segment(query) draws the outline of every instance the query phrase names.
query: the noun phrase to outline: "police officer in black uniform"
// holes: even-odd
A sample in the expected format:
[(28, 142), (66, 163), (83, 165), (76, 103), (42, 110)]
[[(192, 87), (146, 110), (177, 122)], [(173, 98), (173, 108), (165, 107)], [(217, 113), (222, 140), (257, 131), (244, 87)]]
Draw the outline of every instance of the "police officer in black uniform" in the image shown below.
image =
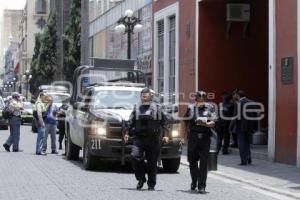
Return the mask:
[[(192, 181), (191, 186), (191, 190), (195, 191), (197, 186), (199, 194), (205, 194), (206, 183), (207, 177), (207, 161), (211, 143), (210, 139), (211, 135), (211, 128), (215, 127), (216, 115), (215, 110), (213, 106), (206, 102), (207, 94), (203, 91), (197, 91), (195, 97), (195, 103), (188, 106), (185, 116), (185, 119), (188, 136), (188, 158), (190, 170)], [(200, 158), (200, 169), (198, 162)]]
[(220, 116), (217, 124), (218, 142), (217, 151), (219, 152), (222, 148), (222, 152), (225, 156), (225, 154), (229, 154), (228, 148), (230, 144), (230, 134), (229, 129), (230, 123), (233, 117), (234, 111), (234, 105), (232, 101), (232, 97), (230, 93), (225, 91), (222, 94), (222, 103), (220, 104), (219, 111)]
[(148, 190), (154, 190), (156, 183), (157, 168), (157, 164), (160, 148), (161, 141), (168, 143), (169, 138), (164, 136), (165, 129), (169, 130), (167, 126), (168, 126), (167, 119), (165, 115), (162, 111), (159, 105), (152, 101), (153, 96), (149, 88), (144, 88), (141, 92), (141, 102), (136, 105), (131, 115), (127, 125), (126, 132), (124, 139), (127, 144), (129, 136), (133, 136), (133, 144), (131, 156), (132, 156), (136, 179), (138, 180), (137, 189), (140, 190), (143, 186), (146, 181), (145, 173), (146, 174), (145, 168), (144, 155), (147, 161), (148, 182)]
[(59, 120), (58, 121), (58, 127), (59, 141), (58, 139), (59, 143), (59, 150), (62, 150), (62, 143), (65, 136), (65, 123), (66, 113), (68, 109), (69, 105), (70, 98), (65, 99), (62, 103), (62, 105), (63, 106), (59, 107), (58, 111), (57, 116)]

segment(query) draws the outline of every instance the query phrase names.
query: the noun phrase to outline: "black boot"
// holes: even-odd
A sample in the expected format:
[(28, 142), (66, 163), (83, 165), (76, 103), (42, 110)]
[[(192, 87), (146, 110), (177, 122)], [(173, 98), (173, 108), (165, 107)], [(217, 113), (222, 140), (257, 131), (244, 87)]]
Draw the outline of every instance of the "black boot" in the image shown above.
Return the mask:
[(10, 152), (10, 146), (7, 144), (3, 144), (3, 146), (7, 152)]
[(141, 190), (142, 189), (144, 184), (146, 181), (145, 180), (142, 180), (138, 181), (137, 187), (136, 185), (137, 190)]
[(148, 189), (150, 191), (154, 191), (155, 190), (154, 186), (149, 186)]
[(223, 148), (222, 152), (224, 156), (225, 155), (228, 155), (229, 153), (229, 152), (227, 148)]
[(248, 164), (252, 165), (250, 164), (252, 164), (252, 159), (250, 158), (248, 158)]
[(194, 182), (194, 180), (191, 184), (191, 191), (195, 191), (197, 186), (197, 182)]
[(199, 193), (202, 194), (206, 194), (205, 187), (199, 187), (198, 190)]
[(62, 143), (59, 143), (59, 150), (62, 150)]

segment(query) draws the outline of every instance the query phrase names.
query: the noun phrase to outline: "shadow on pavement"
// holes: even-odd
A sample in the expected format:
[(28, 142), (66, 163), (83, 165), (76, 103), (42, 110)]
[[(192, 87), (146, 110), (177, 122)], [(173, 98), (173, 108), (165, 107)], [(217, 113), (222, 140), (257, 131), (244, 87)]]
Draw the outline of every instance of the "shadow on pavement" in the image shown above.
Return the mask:
[[(196, 191), (188, 190), (176, 190), (176, 192), (180, 192), (185, 193), (196, 195), (202, 195), (198, 193), (196, 189)], [(209, 192), (204, 193), (207, 194), (209, 194)]]
[(119, 189), (131, 191), (143, 192), (147, 191), (150, 192), (163, 192), (163, 190), (155, 190), (149, 191), (148, 189), (144, 189), (138, 190), (135, 188), (121, 188)]
[[(123, 174), (121, 173), (128, 174), (133, 174), (134, 172), (134, 171), (130, 162), (125, 162), (127, 163), (123, 166), (117, 161), (98, 161), (98, 163), (95, 169), (96, 170), (90, 170), (94, 172), (118, 173)], [(65, 156), (62, 156), (62, 160), (63, 159), (73, 164), (83, 170), (85, 170), (83, 166), (83, 159), (81, 156), (77, 161), (67, 160)], [(179, 172), (175, 173), (173, 173), (165, 172), (163, 168), (159, 166), (158, 169), (158, 174), (179, 174)]]

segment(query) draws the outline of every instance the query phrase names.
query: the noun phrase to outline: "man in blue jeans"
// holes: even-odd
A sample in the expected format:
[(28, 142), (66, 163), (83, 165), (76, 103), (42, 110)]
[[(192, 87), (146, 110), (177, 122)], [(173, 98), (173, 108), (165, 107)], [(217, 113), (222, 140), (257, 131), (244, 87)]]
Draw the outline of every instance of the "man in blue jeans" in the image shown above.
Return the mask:
[(48, 99), (46, 95), (40, 94), (40, 96), (35, 105), (34, 112), (35, 113), (36, 111), (36, 117), (38, 134), (37, 132), (36, 152), (36, 155), (46, 155), (43, 151), (42, 153), (44, 140), (45, 134), (45, 124), (44, 119), (48, 109)]
[(56, 115), (58, 111), (58, 107), (53, 104), (53, 100), (51, 96), (50, 95), (48, 99), (49, 101), (49, 105), (45, 122), (45, 134), (43, 146), (43, 153), (46, 153), (47, 149), (47, 144), (48, 134), (50, 134), (51, 138), (51, 153), (54, 154), (58, 154), (57, 150), (56, 149), (56, 140), (57, 126)]
[(19, 149), (20, 132), (21, 120), (21, 110), (23, 110), (23, 104), (21, 100), (20, 101), (20, 96), (18, 93), (13, 93), (11, 102), (8, 102), (9, 110), (11, 111), (12, 115), (13, 116), (9, 119), (10, 131), (10, 135), (9, 137), (3, 146), (4, 147), (6, 151), (10, 152), (10, 148), (12, 144), (13, 146), (13, 152), (19, 152), (23, 151)]

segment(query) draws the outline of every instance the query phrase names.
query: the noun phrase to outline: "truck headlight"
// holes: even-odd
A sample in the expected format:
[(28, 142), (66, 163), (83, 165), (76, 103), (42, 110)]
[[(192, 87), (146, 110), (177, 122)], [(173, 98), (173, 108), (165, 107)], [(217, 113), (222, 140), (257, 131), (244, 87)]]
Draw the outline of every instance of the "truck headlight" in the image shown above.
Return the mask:
[(172, 127), (171, 136), (174, 138), (180, 137), (180, 124), (173, 124)]
[(88, 132), (92, 135), (105, 136), (106, 136), (107, 132), (107, 127), (106, 123), (99, 121), (93, 121), (91, 124), (91, 128), (90, 130), (92, 131)]
[(179, 137), (179, 131), (177, 130), (172, 130), (172, 137), (176, 137), (174, 138)]

